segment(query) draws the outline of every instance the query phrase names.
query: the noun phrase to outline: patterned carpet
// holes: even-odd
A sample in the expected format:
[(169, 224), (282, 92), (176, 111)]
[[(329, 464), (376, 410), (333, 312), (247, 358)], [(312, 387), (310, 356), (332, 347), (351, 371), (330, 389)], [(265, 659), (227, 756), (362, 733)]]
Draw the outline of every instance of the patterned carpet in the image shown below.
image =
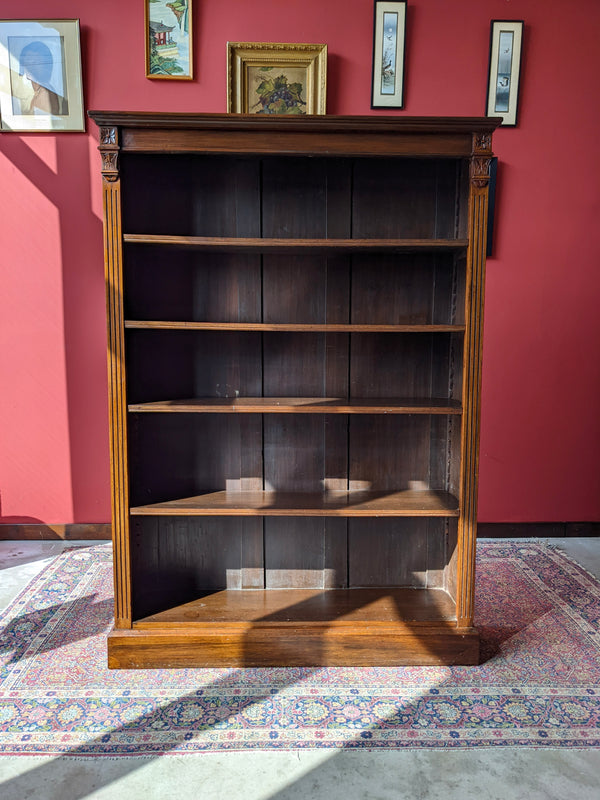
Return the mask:
[(112, 599), (111, 552), (109, 544), (65, 551), (43, 570), (2, 616), (0, 691), (0, 754), (140, 755), (252, 749), (339, 748), (461, 748), (485, 746), (567, 747), (600, 747), (600, 584), (560, 552), (542, 543), (487, 541), (479, 544), (477, 583), (477, 623), (483, 639), (483, 663), (477, 667), (445, 667), (107, 671), (104, 636), (111, 626)]

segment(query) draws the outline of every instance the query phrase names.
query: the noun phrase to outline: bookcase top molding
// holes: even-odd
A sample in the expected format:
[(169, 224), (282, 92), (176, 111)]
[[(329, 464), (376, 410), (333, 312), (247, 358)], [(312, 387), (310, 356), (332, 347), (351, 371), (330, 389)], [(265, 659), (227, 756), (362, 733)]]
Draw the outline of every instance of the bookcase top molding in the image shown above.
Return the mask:
[(489, 117), (443, 117), (429, 116), (421, 117), (370, 115), (305, 115), (300, 117), (247, 114), (151, 112), (135, 112), (103, 110), (89, 110), (88, 115), (100, 126), (118, 126), (139, 128), (150, 127), (179, 128), (188, 129), (213, 127), (234, 130), (331, 130), (338, 132), (345, 130), (391, 130), (408, 133), (467, 132), (493, 132), (501, 122), (501, 118)]
[(410, 154), (428, 156), (468, 157), (475, 153), (491, 152), (491, 134), (502, 120), (488, 117), (436, 117), (350, 116), (319, 115), (298, 117), (249, 115), (245, 114), (208, 114), (110, 111), (92, 110), (87, 113), (101, 129), (100, 149), (118, 149), (134, 152), (187, 152), (191, 151), (264, 153), (277, 152), (346, 155)]

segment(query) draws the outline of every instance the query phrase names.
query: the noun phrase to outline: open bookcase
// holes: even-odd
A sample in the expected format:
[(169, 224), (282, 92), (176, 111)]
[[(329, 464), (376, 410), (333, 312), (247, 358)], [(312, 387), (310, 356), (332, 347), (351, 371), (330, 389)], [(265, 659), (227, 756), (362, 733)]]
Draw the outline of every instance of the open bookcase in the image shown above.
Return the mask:
[(105, 255), (107, 282), (116, 625), (107, 642), (110, 667), (388, 665), (478, 662), (478, 636), (473, 624), (482, 320), (491, 134), (499, 120), (377, 117), (282, 117), (125, 113), (89, 112), (100, 128), (105, 216)]

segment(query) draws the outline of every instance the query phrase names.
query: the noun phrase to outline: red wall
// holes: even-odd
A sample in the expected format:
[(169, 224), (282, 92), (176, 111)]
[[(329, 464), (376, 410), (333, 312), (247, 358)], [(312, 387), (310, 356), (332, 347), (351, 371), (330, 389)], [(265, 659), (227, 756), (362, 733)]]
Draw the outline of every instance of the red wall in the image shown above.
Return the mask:
[[(566, 4), (524, 0), (412, 0), (408, 7), (405, 111), (409, 115), (479, 115), (484, 112), (490, 19), (526, 20), (519, 128), (498, 131), (493, 148), (500, 159), (495, 258), (488, 260), (480, 476), (480, 520), (485, 521), (571, 521), (600, 519), (600, 482), (596, 456), (600, 445), (600, 357), (600, 268), (598, 98), (600, 3), (594, 0)], [(88, 134), (0, 134), (0, 376), (0, 521), (103, 522), (110, 519), (100, 178), (95, 125), (88, 124)], [(86, 108), (104, 109), (194, 111), (225, 111), (225, 41), (289, 41), (328, 42), (328, 113), (369, 114), (373, 7), (371, 0), (262, 0), (195, 0), (195, 81), (150, 81), (144, 78), (143, 4), (110, 0), (92, 4), (71, 0), (27, 0), (29, 18), (81, 18)], [(14, 3), (0, 0), (0, 18), (14, 17)]]

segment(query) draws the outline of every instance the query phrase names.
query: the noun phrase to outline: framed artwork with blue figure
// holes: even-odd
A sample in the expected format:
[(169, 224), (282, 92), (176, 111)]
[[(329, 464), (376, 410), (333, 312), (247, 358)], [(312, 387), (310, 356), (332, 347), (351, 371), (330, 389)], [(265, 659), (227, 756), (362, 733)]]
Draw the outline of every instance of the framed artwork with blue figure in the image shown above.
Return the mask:
[(85, 131), (82, 84), (79, 20), (0, 20), (0, 130), (5, 131)]

